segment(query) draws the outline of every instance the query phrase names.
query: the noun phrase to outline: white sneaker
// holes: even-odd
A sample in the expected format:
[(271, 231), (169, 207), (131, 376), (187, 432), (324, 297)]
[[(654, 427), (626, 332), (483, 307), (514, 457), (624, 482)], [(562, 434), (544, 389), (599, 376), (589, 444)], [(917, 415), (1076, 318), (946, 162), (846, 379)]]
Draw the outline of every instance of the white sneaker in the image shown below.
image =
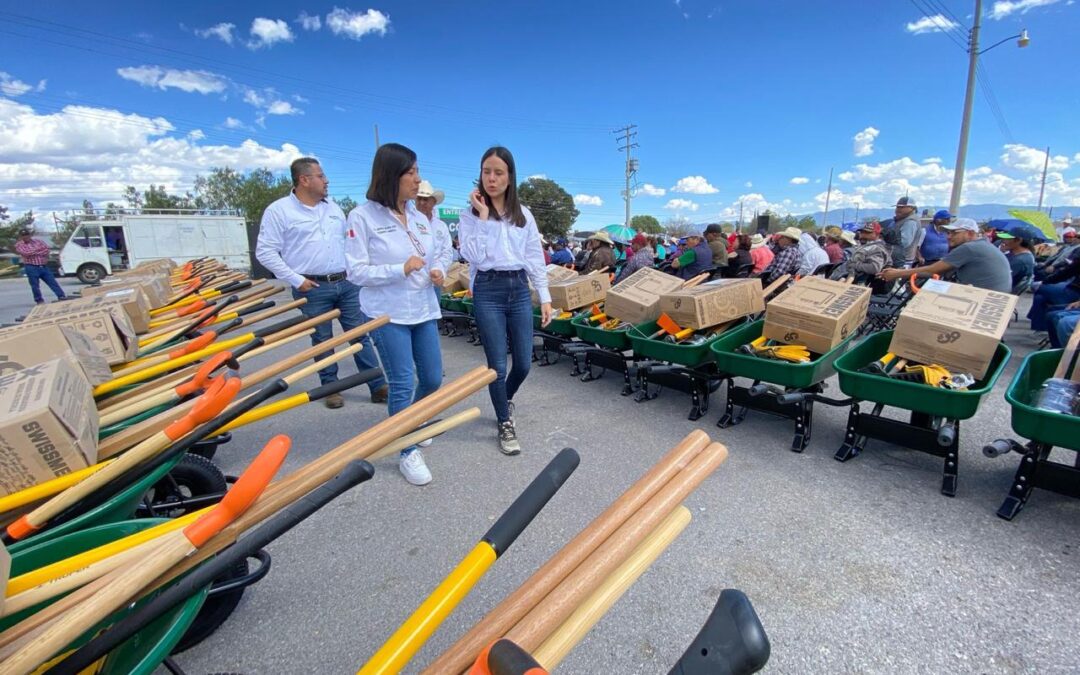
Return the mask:
[(420, 450), (414, 450), (399, 459), (399, 469), (407, 481), (411, 484), (419, 486), (426, 485), (432, 481), (432, 476), (425, 462)]
[(513, 456), (521, 453), (521, 447), (517, 438), (513, 421), (509, 420), (498, 425), (498, 432), (500, 449), (504, 454)]
[(428, 439), (421, 441), (416, 444), (419, 447), (429, 447), (432, 443), (434, 439), (432, 438), (428, 438)]

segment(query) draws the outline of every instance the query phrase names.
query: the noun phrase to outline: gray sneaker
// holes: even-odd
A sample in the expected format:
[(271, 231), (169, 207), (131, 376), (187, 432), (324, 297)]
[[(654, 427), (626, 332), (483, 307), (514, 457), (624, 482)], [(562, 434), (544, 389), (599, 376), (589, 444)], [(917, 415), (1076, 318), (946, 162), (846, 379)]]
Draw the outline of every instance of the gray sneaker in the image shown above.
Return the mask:
[(513, 421), (509, 420), (499, 424), (498, 429), (499, 443), (501, 452), (507, 455), (516, 455), (520, 453), (521, 448), (516, 435)]

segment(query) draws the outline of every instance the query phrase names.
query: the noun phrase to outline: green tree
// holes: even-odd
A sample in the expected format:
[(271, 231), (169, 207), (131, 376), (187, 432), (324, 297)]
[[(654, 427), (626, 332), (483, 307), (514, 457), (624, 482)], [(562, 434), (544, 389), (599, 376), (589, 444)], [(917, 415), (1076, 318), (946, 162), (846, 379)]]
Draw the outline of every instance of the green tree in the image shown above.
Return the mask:
[(814, 217), (807, 215), (799, 219), (796, 226), (801, 230), (805, 232), (815, 232), (818, 228), (817, 223)]
[(690, 220), (684, 217), (675, 217), (668, 220), (664, 223), (664, 230), (669, 236), (678, 238), (683, 237), (695, 230)]
[(780, 219), (780, 226), (784, 229), (791, 227), (799, 227), (799, 221), (792, 215), (789, 214)]
[(358, 206), (357, 202), (349, 196), (344, 197), (339, 199), (335, 198), (334, 200), (346, 216), (355, 208)]
[(123, 194), (123, 198), (127, 203), (128, 207), (132, 209), (140, 209), (143, 205), (143, 197), (134, 186), (128, 185)]
[(228, 167), (214, 168), (209, 176), (197, 176), (194, 185), (198, 207), (213, 210), (221, 210), (237, 208), (245, 178), (243, 174)]
[(33, 226), (35, 216), (31, 210), (11, 221), (6, 207), (0, 207), (4, 210), (0, 216), (0, 249), (12, 251), (19, 232), (22, 228)]
[(638, 232), (649, 234), (662, 234), (664, 230), (659, 221), (654, 216), (641, 214), (631, 217), (630, 226)]
[(569, 232), (579, 213), (570, 194), (554, 181), (546, 178), (530, 178), (518, 185), (518, 194), (520, 201), (532, 211), (541, 235), (550, 240), (554, 238), (566, 236)]
[(274, 201), (289, 194), (292, 186), (289, 178), (285, 176), (278, 176), (266, 168), (252, 170), (245, 175), (230, 168), (214, 168), (208, 176), (196, 177), (194, 201), (198, 208), (219, 210), (228, 209), (238, 209), (249, 222), (259, 222), (266, 207)]
[(195, 208), (195, 198), (189, 193), (182, 195), (177, 195), (169, 194), (164, 185), (159, 186), (151, 184), (147, 190), (143, 192), (143, 208), (147, 209), (164, 210), (172, 210), (191, 209)]

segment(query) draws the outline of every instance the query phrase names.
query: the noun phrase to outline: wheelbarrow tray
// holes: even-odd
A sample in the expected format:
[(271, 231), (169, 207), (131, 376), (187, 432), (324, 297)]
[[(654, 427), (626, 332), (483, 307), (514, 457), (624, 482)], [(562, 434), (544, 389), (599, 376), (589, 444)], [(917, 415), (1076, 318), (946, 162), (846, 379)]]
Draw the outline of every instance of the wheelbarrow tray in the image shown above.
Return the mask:
[(467, 296), (460, 301), (466, 314), (470, 316), (475, 316), (474, 307), (474, 303), (473, 298)]
[(449, 294), (441, 294), (439, 298), (439, 303), (441, 308), (450, 311), (465, 313), (465, 307), (462, 299), (454, 298)]
[(1006, 399), (1012, 408), (1011, 421), (1012, 429), (1019, 435), (1030, 440), (1054, 446), (1080, 451), (1080, 417), (1040, 410), (1033, 406), (1033, 399), (1042, 383), (1053, 376), (1063, 351), (1058, 349), (1034, 352), (1027, 356), (1014, 376), (1006, 392)]
[(730, 331), (735, 330), (741, 323), (728, 328), (721, 336), (703, 344), (695, 345), (684, 345), (667, 342), (662, 339), (651, 339), (647, 337), (660, 329), (657, 321), (636, 325), (628, 330), (627, 334), (636, 355), (686, 366), (695, 367), (712, 359), (710, 348), (712, 344)]
[(999, 344), (986, 375), (966, 391), (949, 390), (916, 383), (901, 381), (874, 374), (859, 372), (860, 368), (867, 366), (886, 354), (894, 331), (884, 331), (871, 335), (835, 361), (841, 391), (848, 396), (858, 399), (892, 406), (934, 416), (960, 420), (969, 418), (975, 415), (982, 397), (991, 390), (1004, 369), (1011, 355), (1009, 348), (1003, 342)]
[(571, 322), (576, 332), (577, 337), (583, 341), (598, 346), (623, 351), (630, 349), (631, 345), (628, 335), (629, 326), (625, 325), (617, 330), (607, 330), (589, 323), (589, 317), (584, 315), (574, 318)]
[(848, 336), (830, 351), (807, 363), (795, 363), (758, 357), (736, 351), (742, 346), (760, 337), (763, 333), (764, 319), (760, 319), (724, 333), (720, 338), (711, 344), (712, 355), (721, 372), (795, 389), (809, 388), (825, 380), (835, 372), (834, 364), (850, 345), (854, 334)]
[(535, 329), (558, 335), (569, 337), (574, 337), (576, 334), (575, 328), (572, 323), (572, 319), (555, 319), (554, 317), (546, 327), (541, 328), (541, 307), (533, 307), (533, 324)]
[[(176, 607), (142, 628), (133, 636), (110, 652), (98, 673), (150, 675), (164, 660), (176, 646), (195, 619), (207, 596), (208, 587), (201, 590)], [(17, 576), (127, 536), (163, 522), (168, 519), (139, 519), (97, 526), (71, 533), (45, 541), (39, 541), (12, 554), (11, 576)], [(147, 600), (143, 600), (118, 612), (77, 639), (70, 647), (75, 648), (84, 644), (104, 627), (113, 623)], [(48, 601), (0, 619), (0, 630), (5, 630), (53, 601)]]

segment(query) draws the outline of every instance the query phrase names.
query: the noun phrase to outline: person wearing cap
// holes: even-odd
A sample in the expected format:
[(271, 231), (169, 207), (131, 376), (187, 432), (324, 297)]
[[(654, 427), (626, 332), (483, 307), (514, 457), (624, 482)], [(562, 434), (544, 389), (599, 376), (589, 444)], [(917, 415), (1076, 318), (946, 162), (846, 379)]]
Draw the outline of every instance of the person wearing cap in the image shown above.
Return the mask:
[(627, 262), (623, 267), (616, 279), (616, 283), (628, 277), (639, 269), (652, 267), (654, 263), (654, 255), (652, 250), (649, 246), (647, 237), (641, 233), (637, 233), (631, 241), (630, 248), (632, 253)]
[(1012, 289), (1012, 281), (1008, 262), (1002, 252), (982, 235), (976, 222), (969, 218), (959, 218), (945, 227), (949, 237), (950, 251), (944, 258), (932, 264), (911, 269), (886, 269), (879, 274), (880, 278), (891, 281), (909, 276), (913, 273), (923, 276), (954, 274), (958, 282), (989, 290), (1010, 293)]
[[(880, 272), (891, 264), (891, 253), (880, 237), (881, 229), (879, 224), (875, 222), (864, 223), (858, 234), (858, 245), (850, 247), (846, 262), (841, 262), (829, 277), (834, 280), (841, 280), (850, 275), (854, 277), (855, 283), (863, 283), (867, 280), (875, 278)], [(845, 241), (853, 244), (855, 240), (851, 232), (843, 232), (842, 235), (847, 235)]]
[(893, 220), (883, 231), (884, 240), (891, 248), (893, 266), (897, 268), (911, 268), (915, 262), (920, 224), (914, 199), (904, 196), (897, 200)]
[(1007, 232), (999, 231), (996, 235), (999, 241), (999, 245), (1009, 263), (1012, 282), (1012, 292), (1017, 295), (1019, 291), (1029, 287), (1034, 275), (1035, 260), (1031, 248), (1031, 240), (1024, 239)]
[(773, 260), (775, 255), (772, 249), (768, 246), (764, 236), (760, 233), (755, 233), (750, 238), (750, 257), (755, 266), (751, 274), (760, 275), (764, 270)]
[(844, 257), (842, 243), (842, 228), (835, 226), (826, 227), (824, 234), (826, 241), (824, 249), (828, 257), (829, 264), (835, 264), (841, 262)]
[(727, 267), (728, 261), (727, 240), (723, 232), (721, 224), (713, 223), (707, 226), (704, 231), (704, 238), (710, 248), (712, 255), (712, 265), (715, 267)]
[(774, 258), (763, 270), (760, 275), (764, 285), (768, 285), (784, 274), (795, 276), (802, 263), (802, 258), (799, 247), (802, 231), (795, 227), (790, 227), (776, 234), (772, 245), (774, 254)]
[(580, 273), (585, 274), (606, 268), (607, 272), (613, 272), (616, 265), (613, 247), (614, 243), (606, 231), (601, 230), (589, 237), (590, 254), (584, 268)]
[(1067, 226), (1062, 232), (1062, 238), (1063, 242), (1054, 253), (1036, 267), (1035, 276), (1036, 281), (1042, 281), (1055, 271), (1055, 267), (1059, 268), (1067, 264), (1069, 260), (1080, 252), (1080, 240), (1075, 229)]
[(67, 296), (47, 265), (51, 249), (44, 242), (33, 237), (34, 232), (32, 228), (27, 227), (20, 230), (13, 249), (21, 258), (24, 270), (31, 289), (34, 301), (38, 304), (44, 304), (45, 300), (40, 289), (40, 282), (43, 280), (59, 301), (66, 300)]
[[(671, 266), (675, 275), (683, 279), (690, 279), (713, 267), (713, 254), (712, 250), (702, 234), (691, 233), (686, 236), (685, 249), (672, 262)], [(726, 259), (726, 248), (724, 255)]]
[(553, 248), (550, 259), (551, 263), (564, 266), (573, 264), (573, 256), (567, 248), (567, 240), (564, 238), (558, 238), (553, 244)]
[(931, 223), (924, 228), (924, 237), (918, 251), (917, 260), (920, 265), (929, 265), (941, 259), (947, 254), (949, 249), (947, 233), (944, 228), (951, 221), (952, 217), (949, 211), (944, 208), (935, 213)]
[[(455, 251), (449, 229), (445, 222), (436, 216), (435, 207), (443, 202), (446, 194), (440, 190), (435, 190), (430, 182), (426, 180), (421, 180), (416, 194), (415, 203), (416, 209), (422, 214), (427, 217), (431, 225), (435, 240), (435, 256), (444, 271), (449, 268), (455, 258)], [(440, 292), (439, 287), (433, 287), (437, 296)]]
[[(359, 300), (359, 289), (349, 278), (344, 250), (348, 229), (344, 212), (328, 195), (329, 181), (318, 161), (310, 157), (301, 157), (291, 163), (290, 170), (293, 187), (290, 194), (270, 204), (263, 213), (256, 245), (256, 259), (277, 278), (290, 283), (294, 299), (307, 299), (300, 309), (306, 317), (311, 318), (335, 309), (339, 310), (338, 322), (344, 332), (364, 323)], [(358, 371), (379, 367), (379, 360), (369, 335), (356, 340), (363, 348), (353, 356)], [(380, 376), (370, 381), (368, 385), (373, 403), (386, 403), (389, 389), (385, 379)], [(314, 346), (333, 337), (332, 322), (326, 321), (315, 326), (310, 340)], [(334, 363), (319, 371), (320, 383), (325, 384), (337, 381), (338, 365)], [(324, 398), (324, 405), (329, 408), (341, 408), (345, 399), (338, 393)]]

